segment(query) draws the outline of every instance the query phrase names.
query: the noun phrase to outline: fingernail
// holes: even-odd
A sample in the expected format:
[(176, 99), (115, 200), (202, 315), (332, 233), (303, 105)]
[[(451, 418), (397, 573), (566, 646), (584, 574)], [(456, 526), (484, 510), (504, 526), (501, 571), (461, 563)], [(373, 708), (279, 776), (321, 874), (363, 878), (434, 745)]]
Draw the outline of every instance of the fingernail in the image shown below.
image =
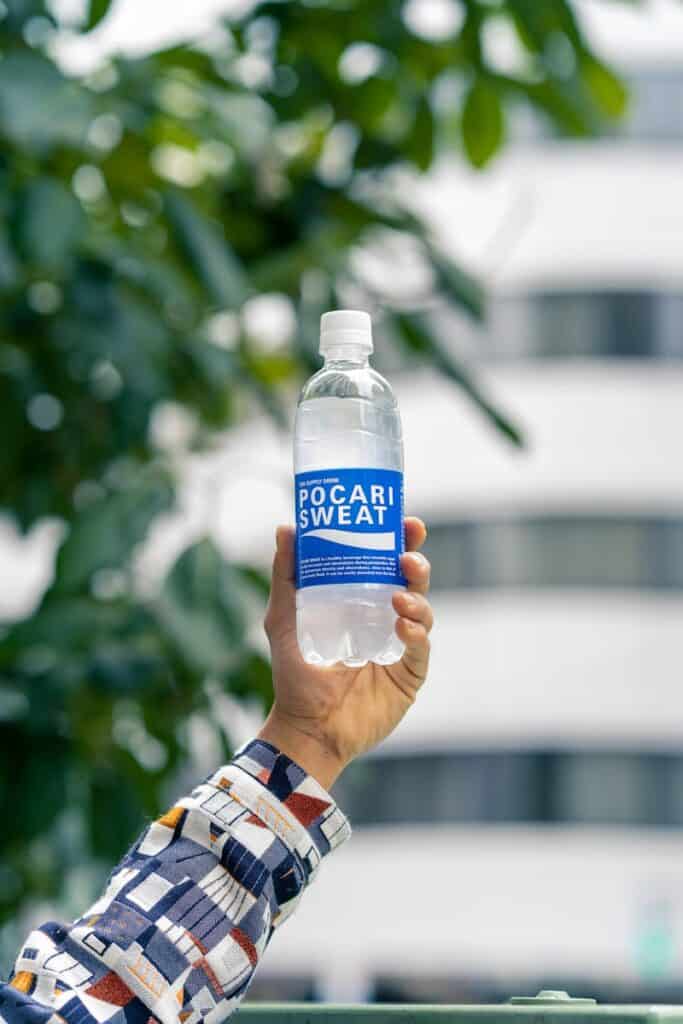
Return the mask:
[(428, 562), (424, 555), (420, 553), (412, 553), (412, 557), (416, 560), (424, 567), (428, 567)]
[(412, 595), (408, 593), (404, 593), (403, 596), (405, 605), (409, 608), (412, 609), (416, 608), (417, 604), (416, 599)]

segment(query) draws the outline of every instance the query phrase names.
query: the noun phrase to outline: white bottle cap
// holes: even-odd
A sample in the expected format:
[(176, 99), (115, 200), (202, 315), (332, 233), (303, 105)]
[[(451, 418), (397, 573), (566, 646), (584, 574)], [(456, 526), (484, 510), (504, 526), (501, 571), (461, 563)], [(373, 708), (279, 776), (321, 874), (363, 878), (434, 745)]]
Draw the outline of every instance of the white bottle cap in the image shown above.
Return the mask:
[(335, 310), (323, 314), (321, 318), (320, 339), (319, 352), (324, 355), (332, 349), (342, 348), (348, 345), (356, 348), (360, 346), (364, 351), (370, 354), (373, 350), (371, 316), (364, 311), (350, 310)]

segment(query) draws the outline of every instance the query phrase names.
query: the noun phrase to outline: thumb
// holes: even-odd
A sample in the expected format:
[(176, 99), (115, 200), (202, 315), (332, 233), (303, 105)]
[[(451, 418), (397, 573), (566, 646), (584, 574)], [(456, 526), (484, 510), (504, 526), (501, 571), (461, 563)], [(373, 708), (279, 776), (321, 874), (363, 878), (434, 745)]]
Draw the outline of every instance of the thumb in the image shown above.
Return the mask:
[(276, 531), (276, 549), (273, 561), (270, 597), (265, 622), (266, 631), (270, 632), (273, 628), (280, 628), (284, 625), (294, 625), (296, 612), (295, 581), (295, 532), (292, 526), (279, 526)]

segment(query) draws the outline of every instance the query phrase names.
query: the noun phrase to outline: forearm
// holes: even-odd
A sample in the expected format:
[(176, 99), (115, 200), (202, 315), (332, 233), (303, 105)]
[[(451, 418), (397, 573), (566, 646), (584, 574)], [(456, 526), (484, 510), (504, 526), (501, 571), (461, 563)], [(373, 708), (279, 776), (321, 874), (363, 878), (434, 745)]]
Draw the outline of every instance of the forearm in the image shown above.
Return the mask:
[(233, 1012), (246, 990), (274, 929), (292, 913), (324, 856), (351, 834), (348, 823), (327, 793), (312, 776), (268, 743), (256, 740), (150, 826), (112, 874), (105, 893), (84, 916), (68, 927), (49, 923), (33, 932), (19, 955), (10, 986), (0, 986), (0, 1015), (9, 1023), (48, 1020), (54, 1011), (70, 1024), (97, 1021), (113, 1024), (147, 1024), (149, 1015), (164, 1024), (218, 1024)]

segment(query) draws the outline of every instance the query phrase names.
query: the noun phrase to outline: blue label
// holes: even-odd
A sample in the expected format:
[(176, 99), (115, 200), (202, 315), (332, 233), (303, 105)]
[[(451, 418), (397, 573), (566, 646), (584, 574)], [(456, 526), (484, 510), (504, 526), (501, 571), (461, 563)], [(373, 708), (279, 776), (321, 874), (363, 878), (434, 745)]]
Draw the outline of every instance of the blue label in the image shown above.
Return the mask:
[(297, 528), (296, 563), (296, 588), (345, 583), (379, 583), (403, 586), (406, 582), (400, 570), (399, 559), (404, 550), (403, 519), (403, 473), (393, 470), (361, 468), (346, 468), (298, 473), (295, 477), (296, 524)]

